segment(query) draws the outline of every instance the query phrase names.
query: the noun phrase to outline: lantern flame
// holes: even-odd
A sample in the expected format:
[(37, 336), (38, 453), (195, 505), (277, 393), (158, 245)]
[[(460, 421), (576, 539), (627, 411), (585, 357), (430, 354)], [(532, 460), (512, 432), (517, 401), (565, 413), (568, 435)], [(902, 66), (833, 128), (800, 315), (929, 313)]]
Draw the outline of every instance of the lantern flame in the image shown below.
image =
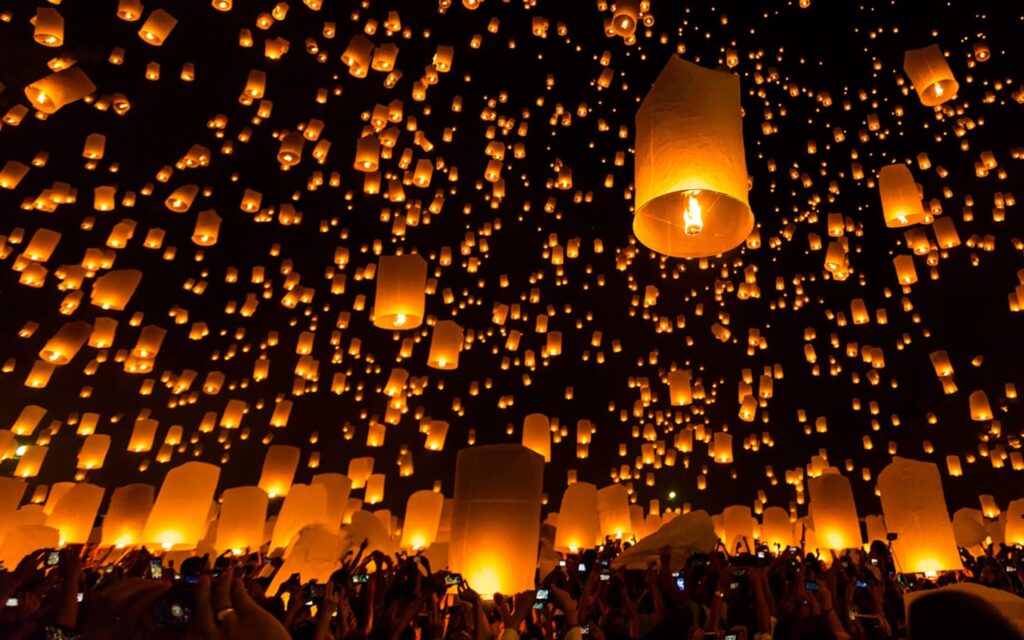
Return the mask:
[(406, 314), (402, 313), (397, 313), (394, 322), (394, 326), (402, 326), (406, 323), (407, 317), (406, 319)]
[(689, 194), (687, 197), (687, 207), (683, 212), (684, 232), (688, 235), (697, 235), (702, 232), (704, 223), (702, 209), (700, 204), (695, 194)]

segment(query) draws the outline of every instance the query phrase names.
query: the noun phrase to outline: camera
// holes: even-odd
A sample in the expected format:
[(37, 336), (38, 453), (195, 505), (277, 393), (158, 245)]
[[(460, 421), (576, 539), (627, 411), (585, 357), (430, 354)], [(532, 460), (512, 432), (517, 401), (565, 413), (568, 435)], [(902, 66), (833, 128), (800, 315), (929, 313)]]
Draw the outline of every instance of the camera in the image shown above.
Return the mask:
[(461, 585), (463, 581), (462, 575), (458, 573), (450, 573), (445, 576), (445, 585), (448, 587)]
[(549, 598), (549, 590), (542, 588), (537, 590), (535, 602), (533, 606), (536, 609), (542, 609), (545, 605)]
[(352, 582), (355, 584), (364, 584), (369, 582), (369, 575), (365, 573), (358, 573), (352, 575)]
[(676, 583), (677, 589), (681, 591), (685, 590), (685, 577), (679, 576), (680, 577), (676, 577)]
[(162, 579), (162, 565), (160, 559), (152, 559), (150, 562), (150, 568), (149, 573), (151, 579), (158, 580)]
[(45, 565), (48, 567), (56, 566), (60, 560), (60, 551), (49, 551), (46, 557)]

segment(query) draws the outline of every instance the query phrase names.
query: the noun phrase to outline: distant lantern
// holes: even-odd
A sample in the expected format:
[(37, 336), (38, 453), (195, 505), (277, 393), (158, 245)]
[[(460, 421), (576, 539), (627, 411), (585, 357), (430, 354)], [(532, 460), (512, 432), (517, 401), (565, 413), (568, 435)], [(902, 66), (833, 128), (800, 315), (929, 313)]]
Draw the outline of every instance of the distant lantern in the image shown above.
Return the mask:
[(166, 475), (147, 521), (140, 541), (145, 544), (157, 544), (166, 549), (177, 547), (184, 549), (194, 548), (206, 532), (208, 515), (212, 504), (220, 474), (220, 468), (214, 464), (192, 461), (170, 470)]
[(520, 445), (490, 445), (462, 449), (457, 456), (449, 558), (451, 570), (462, 574), (468, 584), (485, 598), (492, 598), (494, 593), (513, 594), (533, 588), (538, 550), (544, 463), (542, 456)]
[(134, 545), (139, 541), (154, 501), (154, 487), (148, 484), (134, 483), (119, 487), (113, 491), (109, 505), (103, 518), (100, 542), (101, 546), (112, 546), (120, 548)]
[(432, 368), (446, 370), (457, 369), (459, 357), (463, 341), (463, 330), (458, 324), (450, 320), (437, 321), (433, 328), (427, 363)]
[(670, 394), (670, 402), (672, 406), (684, 406), (688, 405), (692, 402), (691, 371), (687, 370), (676, 370), (668, 373), (668, 382)]
[(878, 475), (878, 487), (887, 530), (898, 535), (892, 544), (895, 557), (904, 573), (933, 573), (945, 570), (961, 570), (962, 566), (946, 504), (938, 469), (934, 464), (897, 457)]
[(72, 485), (56, 504), (52, 512), (47, 516), (45, 525), (57, 529), (60, 533), (60, 544), (84, 544), (88, 542), (98, 512), (105, 492), (103, 488), (95, 485), (83, 483)]
[(216, 531), (215, 548), (220, 554), (230, 550), (239, 554), (247, 549), (258, 549), (263, 543), (264, 526), (268, 507), (268, 496), (261, 488), (252, 486), (244, 486), (226, 490), (222, 495), (220, 512)]
[(554, 546), (557, 551), (564, 551), (575, 553), (591, 548), (598, 542), (601, 530), (598, 509), (598, 491), (594, 484), (583, 482), (576, 482), (565, 489), (561, 502)]
[(157, 9), (150, 14), (142, 26), (139, 31), (139, 35), (146, 43), (156, 46), (161, 46), (166, 40), (178, 22), (172, 15), (161, 9)]
[(959, 86), (938, 44), (934, 44), (923, 48), (906, 51), (904, 58), (904, 70), (914, 86), (923, 105), (931, 107), (939, 106), (956, 96)]
[(214, 210), (207, 210), (199, 213), (196, 222), (192, 237), (192, 240), (196, 245), (205, 247), (214, 245), (217, 243), (219, 231), (222, 219)]
[(24, 90), (26, 96), (33, 107), (45, 114), (53, 114), (63, 107), (88, 96), (95, 91), (96, 87), (85, 73), (77, 65), (51, 74), (26, 86)]
[(928, 217), (924, 210), (919, 192), (910, 169), (905, 164), (897, 163), (882, 168), (879, 174), (878, 186), (882, 204), (884, 220), (887, 226), (893, 228), (898, 228), (926, 222)]
[(259, 481), (258, 486), (266, 492), (270, 498), (278, 497), (287, 495), (292, 484), (295, 472), (298, 466), (301, 452), (297, 447), (285, 445), (273, 445), (267, 448), (261, 475)]
[(93, 327), (85, 322), (70, 322), (64, 324), (58, 332), (47, 342), (39, 353), (40, 359), (59, 365), (67, 364), (87, 342), (93, 331)]
[(986, 421), (994, 419), (987, 395), (983, 390), (976, 390), (970, 394), (969, 399), (970, 416), (973, 421)]
[(754, 217), (748, 203), (748, 176), (745, 162), (738, 76), (707, 69), (672, 56), (638, 110), (636, 117), (636, 156), (635, 160), (636, 210), (632, 229), (641, 243), (653, 250), (669, 256), (690, 258), (712, 256), (737, 247), (747, 238), (754, 226)]
[(618, 0), (614, 5), (614, 9), (612, 21), (612, 28), (615, 34), (622, 37), (627, 37), (633, 35), (636, 29), (639, 18), (639, 4), (638, 0)]
[(86, 470), (97, 469), (102, 467), (109, 449), (111, 441), (111, 437), (106, 434), (91, 433), (83, 441), (78, 455), (77, 468)]
[(377, 281), (374, 305), (374, 325), (379, 328), (400, 330), (413, 329), (420, 326), (424, 317), (427, 264), (423, 258), (415, 253), (397, 256), (382, 256), (379, 261), (376, 277)]
[(726, 432), (714, 432), (712, 448), (714, 461), (720, 464), (727, 464), (733, 462), (733, 448), (732, 435)]
[(97, 278), (93, 284), (90, 299), (91, 303), (106, 310), (114, 310), (123, 311), (142, 278), (142, 272), (134, 269), (121, 270), (111, 271)]
[(848, 478), (842, 475), (835, 468), (829, 468), (822, 475), (809, 479), (808, 484), (810, 496), (810, 514), (813, 519), (816, 536), (821, 548), (839, 551), (846, 549), (859, 548), (862, 544), (858, 519), (851, 486)]
[(421, 490), (413, 493), (407, 501), (400, 545), (404, 549), (415, 551), (427, 548), (435, 541), (440, 523), (444, 502), (443, 494), (429, 490)]
[(374, 135), (368, 135), (358, 139), (356, 146), (356, 156), (354, 164), (354, 168), (358, 171), (365, 172), (374, 172), (378, 170), (380, 157), (381, 146), (379, 138)]

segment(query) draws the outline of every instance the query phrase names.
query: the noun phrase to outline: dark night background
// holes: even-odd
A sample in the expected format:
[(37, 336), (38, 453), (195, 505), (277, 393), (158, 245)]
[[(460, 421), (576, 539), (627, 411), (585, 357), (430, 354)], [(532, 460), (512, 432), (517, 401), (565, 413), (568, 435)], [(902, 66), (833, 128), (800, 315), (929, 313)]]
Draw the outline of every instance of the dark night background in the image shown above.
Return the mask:
[[(217, 433), (199, 434), (200, 418), (236, 397), (250, 403), (245, 441), (233, 430), (220, 488), (257, 482), (268, 437), (304, 450), (295, 482), (308, 482), (313, 472), (345, 471), (350, 458), (371, 454), (388, 478), (384, 506), (401, 512), (408, 494), (439, 479), (450, 496), (456, 451), (474, 428), (477, 443), (519, 441), (523, 416), (541, 411), (569, 429), (546, 468), (545, 488), (556, 506), (569, 469), (603, 487), (612, 468), (633, 463), (643, 441), (631, 432), (671, 408), (659, 372), (674, 362), (702, 376), (709, 398), (686, 418), (734, 433), (735, 465), (715, 465), (698, 442), (689, 467), (662, 467), (653, 488), (633, 480), (641, 504), (676, 490), (678, 499), (716, 512), (731, 504), (750, 504), (762, 488), (773, 505), (787, 506), (794, 490), (766, 480), (766, 464), (780, 477), (825, 448), (834, 466), (853, 459), (852, 479), (861, 513), (878, 512), (878, 502), (860, 469), (882, 470), (892, 440), (900, 455), (939, 463), (950, 507), (977, 506), (977, 494), (992, 493), (1004, 504), (1024, 493), (1019, 473), (978, 456), (978, 442), (1019, 451), (1021, 407), (1003, 396), (1006, 382), (1021, 388), (1022, 318), (1006, 304), (1024, 260), (1010, 239), (1024, 235), (1016, 207), (1007, 207), (1005, 223), (992, 221), (993, 193), (1024, 194), (1012, 148), (1024, 146), (1023, 107), (1010, 94), (1020, 90), (1022, 11), (1008, 2), (814, 2), (805, 10), (788, 1), (691, 3), (652, 0), (655, 25), (631, 47), (602, 33), (603, 14), (591, 0), (486, 1), (477, 12), (420, 1), (354, 4), (328, 0), (319, 13), (294, 0), (286, 19), (262, 32), (253, 22), (274, 3), (237, 0), (231, 13), (219, 13), (202, 0), (161, 4), (180, 21), (164, 47), (148, 47), (115, 12), (116, 2), (66, 1), (58, 7), (67, 20), (63, 49), (35, 45), (29, 20), (39, 3), (4, 2), (13, 19), (0, 25), (0, 113), (24, 101), (23, 86), (47, 74), (46, 61), (58, 53), (73, 56), (103, 94), (124, 93), (133, 106), (123, 117), (76, 102), (43, 121), (31, 117), (0, 130), (0, 164), (49, 152), (47, 165), (32, 169), (15, 191), (0, 191), (0, 234), (46, 227), (63, 233), (43, 289), (22, 287), (10, 266), (23, 247), (13, 246), (0, 272), (0, 360), (16, 359), (15, 371), (0, 375), (0, 426), (8, 429), (26, 403), (49, 409), (30, 442), (58, 421), (38, 483), (70, 480), (81, 438), (67, 422), (70, 413), (99, 412), (101, 432), (114, 435), (105, 465), (86, 478), (108, 488), (139, 480), (158, 484), (167, 468), (194, 458), (218, 462), (226, 450)], [(660, 259), (635, 242), (631, 231), (632, 121), (639, 100), (681, 42), (687, 59), (714, 68), (730, 46), (739, 51), (751, 203), (763, 238), (760, 250), (737, 249), (701, 270), (696, 261)], [(351, 169), (362, 113), (398, 98), (436, 147), (430, 155), (459, 170), (455, 193), (442, 170), (428, 189), (406, 188), (407, 198), (429, 204), (437, 187), (448, 188), (443, 213), (395, 238), (380, 211), (403, 207), (362, 193), (362, 175)], [(479, 338), (452, 372), (426, 368), (429, 331), (408, 332), (422, 337), (411, 360), (394, 364), (401, 341), (368, 321), (375, 282), (355, 279), (355, 271), (378, 260), (366, 247), (382, 239), (384, 254), (414, 250), (429, 257), (448, 245), (454, 254), (427, 303), (427, 313), (454, 320)], [(904, 313), (891, 258), (905, 249), (902, 230), (885, 229), (873, 177), (881, 167), (925, 152), (949, 173), (946, 179), (910, 164), (916, 179), (956, 223), (963, 244), (943, 255), (934, 281), (922, 257), (914, 257), (919, 279), (909, 295), (914, 312)], [(106, 314), (85, 300), (71, 318), (59, 315), (55, 268), (80, 262), (87, 247), (103, 247), (111, 226), (128, 217), (139, 223), (133, 239), (117, 256), (114, 268), (141, 268), (144, 277), (126, 312)], [(65, 321), (106, 316), (120, 319), (115, 348), (93, 377), (81, 372), (96, 350), (86, 347), (40, 391), (22, 386), (39, 350)], [(904, 50), (940, 43), (961, 86), (952, 113), (939, 117), (898, 85)], [(338, 58), (368, 17), (380, 21), (396, 9), (413, 37), (368, 36), (375, 42), (395, 41), (403, 78), (389, 91), (380, 72), (354, 79)], [(486, 102), (505, 92), (497, 115), (530, 123), (527, 137), (506, 136), (506, 199), (492, 210), (483, 182)], [(431, 381), (379, 449), (364, 446), (370, 416), (383, 417), (387, 399), (380, 391), (394, 365)], [(325, 166), (315, 164), (307, 141), (301, 165), (283, 173), (272, 134), (312, 118), (322, 119), (332, 147)], [(127, 325), (135, 311), (169, 330), (151, 375), (129, 375), (113, 359), (115, 349), (131, 349), (139, 330)], [(823, 269), (824, 251), (808, 251), (807, 233), (816, 232), (827, 246), (826, 217), (836, 211), (851, 219), (849, 280), (836, 283)], [(741, 371), (777, 364), (786, 374), (754, 423), (740, 422), (735, 392)], [(295, 339), (316, 319), (318, 389), (292, 398)], [(303, 213), (302, 224), (257, 223), (237, 206), (246, 187), (263, 192), (263, 207), (291, 202)], [(238, 98), (250, 69), (265, 70), (272, 115), (257, 127)], [(106, 214), (92, 211), (92, 187), (106, 183), (137, 192), (154, 181), (154, 195)], [(409, 95), (438, 44), (455, 46), (454, 67), (417, 103)], [(225, 303), (261, 290), (248, 279), (255, 265), (265, 265), (273, 293), (250, 319), (224, 313)], [(197, 212), (212, 208), (223, 218), (219, 242), (197, 262), (190, 238)], [(79, 200), (50, 214), (20, 208), (56, 180), (74, 185)], [(630, 301), (652, 283), (661, 291), (653, 315), (686, 318), (686, 327), (662, 334)], [(145, 406), (161, 424), (151, 453), (125, 452), (134, 419)], [(196, 403), (172, 409), (160, 374), (196, 370)], [(426, 452), (413, 411), (422, 405), (426, 415), (452, 423), (444, 452)], [(550, 305), (557, 307), (548, 329), (563, 331), (563, 354), (543, 362), (533, 322)], [(839, 327), (828, 311), (846, 313), (854, 297), (888, 313), (889, 323)], [(538, 353), (536, 371), (499, 367), (509, 329), (523, 331), (521, 347)], [(168, 184), (155, 183), (156, 171), (175, 162), (195, 143), (211, 148), (210, 167), (176, 171)], [(312, 305), (281, 306), (284, 259), (316, 293)], [(863, 379), (870, 366), (845, 354), (847, 342), (883, 347), (886, 364), (877, 387)], [(997, 438), (969, 416), (967, 396), (984, 388), (1003, 427)], [(565, 260), (563, 285), (545, 252), (549, 234), (581, 240), (580, 258)], [(170, 213), (162, 203), (174, 187), (191, 182), (213, 189), (185, 214)], [(185, 426), (185, 444), (169, 463), (138, 470), (174, 424)], [(231, 390), (228, 384), (248, 379), (269, 330), (279, 332), (269, 379)], [(756, 265), (760, 299), (714, 298), (715, 283), (739, 283), (750, 264)], [(360, 293), (368, 304), (342, 333), (343, 362), (331, 364), (330, 331)], [(225, 140), (250, 125), (253, 139), (226, 156), (207, 123), (216, 113), (228, 116)], [(942, 348), (951, 354), (959, 393), (945, 396), (927, 355)], [(334, 296), (324, 275), (339, 245), (350, 249), (346, 292)], [(641, 395), (628, 381), (646, 376), (657, 397), (645, 419), (618, 420)], [(83, 167), (82, 143), (92, 131), (107, 135), (106, 155), (93, 172)], [(141, 244), (149, 227), (163, 227), (178, 256), (170, 263)], [(598, 425), (586, 461), (575, 458), (575, 424), (581, 418)], [(295, 401), (288, 427), (274, 430), (267, 424), (278, 393)], [(1009, 177), (974, 177), (974, 162), (991, 149)], [(478, 274), (466, 273), (458, 247), (469, 231), (477, 235)], [(492, 325), (492, 305), (520, 302), (526, 319)], [(306, 191), (307, 178), (316, 170), (341, 173), (341, 187)], [(616, 79), (607, 91), (594, 88), (602, 51), (609, 50)], [(802, 353), (806, 327), (813, 327), (821, 375), (814, 376)], [(828, 434), (805, 435), (797, 410), (828, 418)], [(556, 158), (573, 168), (573, 191), (551, 188)], [(721, 310), (729, 314), (734, 341), (720, 344), (709, 331)], [(263, 39), (288, 38), (291, 50), (279, 61), (263, 57)], [(944, 472), (948, 454), (978, 457), (959, 479)], [(201, 393), (209, 370), (223, 370), (229, 382), (217, 396)], [(403, 444), (412, 450), (416, 474), (400, 479), (395, 462)], [(770, 431), (775, 446), (743, 451), (744, 436)], [(749, 328), (759, 328), (769, 348), (745, 355)], [(347, 371), (350, 390), (339, 396), (329, 393), (332, 374)], [(446, 287), (468, 304), (454, 316), (439, 294)], [(993, 57), (972, 67), (971, 45), (987, 41)], [(187, 338), (191, 322), (207, 322), (211, 335), (198, 343)], [(968, 247), (969, 237), (995, 235), (995, 252)], [(571, 127), (549, 122), (557, 103), (573, 114)], [(534, 15), (551, 20), (546, 39), (529, 33)], [(175, 304), (189, 310), (189, 324), (175, 325), (166, 312)], [(590, 336), (603, 331), (605, 362), (597, 365)], [(794, 310), (794, 277), (802, 275), (806, 304)], [(413, 139), (404, 124), (390, 169)], [(882, 128), (859, 140), (869, 114), (877, 114)], [(203, 296), (182, 289), (189, 278), (209, 282)], [(115, 45), (127, 50), (122, 67), (106, 63)], [(142, 77), (150, 60), (161, 63), (159, 82)], [(312, 37), (328, 60), (322, 64), (304, 49)], [(197, 66), (194, 83), (178, 79), (184, 62)], [(252, 30), (255, 47), (238, 47), (241, 28)], [(978, 125), (961, 138), (953, 132), (964, 117)], [(346, 354), (351, 338), (362, 339), (361, 360)], [(151, 396), (137, 394), (147, 376), (159, 380)], [(697, 492), (696, 476), (709, 466), (708, 491)], [(28, 320), (40, 325), (28, 340), (16, 335)], [(966, 196), (974, 197), (973, 221), (962, 220)], [(343, 91), (317, 105), (318, 87)], [(633, 252), (626, 270), (615, 268), (618, 252)], [(766, 107), (779, 131), (763, 136)], [(814, 181), (809, 189), (789, 176), (792, 168)], [(321, 35), (324, 20), (338, 24), (333, 40)], [(478, 242), (487, 224), (494, 226), (485, 253)], [(320, 469), (305, 468), (311, 451), (320, 451)], [(864, 166), (865, 180), (850, 177), (855, 160)], [(224, 282), (228, 266), (239, 269), (238, 283)], [(526, 158), (511, 157), (515, 142), (526, 144)], [(573, 202), (577, 190), (594, 194), (591, 202)], [(538, 305), (525, 301), (533, 286), (541, 291)], [(497, 408), (503, 395), (515, 395), (512, 408)], [(489, 35), (485, 25), (497, 15), (500, 31)], [(484, 36), (480, 50), (468, 47), (472, 34)], [(557, 199), (557, 214), (543, 211), (547, 198)], [(89, 215), (97, 220), (89, 233), (78, 228)], [(451, 411), (454, 397), (462, 398), (464, 416)], [(464, 100), (461, 114), (449, 108), (457, 94)], [(441, 142), (445, 127), (456, 129), (452, 143)], [(835, 127), (846, 130), (846, 142), (833, 142)], [(627, 151), (623, 167), (612, 164), (617, 151)], [(815, 97), (824, 91), (834, 103), (826, 108)], [(17, 461), (6, 460), (0, 473), (12, 474)], [(833, 355), (843, 372), (827, 375)]]

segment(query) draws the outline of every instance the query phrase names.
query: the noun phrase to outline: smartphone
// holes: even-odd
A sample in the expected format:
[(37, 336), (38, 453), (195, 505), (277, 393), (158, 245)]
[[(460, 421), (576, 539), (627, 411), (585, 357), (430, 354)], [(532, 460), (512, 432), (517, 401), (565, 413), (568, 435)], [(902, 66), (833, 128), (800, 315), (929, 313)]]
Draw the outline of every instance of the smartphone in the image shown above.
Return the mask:
[(854, 583), (856, 588), (864, 589), (868, 588), (868, 583), (862, 580), (858, 580)]
[(580, 563), (577, 568), (578, 572), (583, 573), (587, 571), (586, 565), (582, 563)]
[(685, 577), (679, 576), (680, 577), (676, 577), (676, 583), (677, 589), (681, 591), (685, 590)]
[(353, 574), (352, 579), (353, 584), (364, 584), (369, 582), (369, 575), (365, 573), (359, 573), (357, 574)]
[(463, 581), (462, 575), (458, 573), (450, 573), (445, 576), (445, 585), (449, 587), (461, 585)]
[(536, 595), (535, 603), (533, 605), (535, 609), (543, 609), (545, 605), (549, 598), (549, 590), (542, 588), (537, 590)]
[(870, 561), (871, 565), (876, 566), (878, 566), (878, 559), (876, 558), (871, 558)]
[(79, 603), (83, 602), (84, 598), (84, 593), (82, 592), (78, 592), (77, 595), (77, 602)]
[(586, 625), (581, 625), (580, 628), (581, 634), (586, 635), (590, 633), (590, 628), (589, 624), (584, 624)]
[(795, 553), (799, 551), (799, 547), (794, 546), (791, 546), (787, 547), (788, 551), (792, 553)]
[(17, 607), (19, 606), (19, 602), (18, 598), (14, 597), (12, 597), (7, 599), (6, 603), (6, 607)]
[(765, 557), (765, 553), (763, 550), (757, 552), (757, 558), (762, 559), (766, 558)]
[(599, 575), (599, 581), (606, 581), (610, 580), (611, 574), (610, 570), (606, 567), (603, 567)]
[(815, 581), (805, 581), (805, 589), (809, 591), (818, 591), (819, 589), (818, 583)]
[(312, 604), (315, 600), (323, 598), (325, 591), (325, 585), (313, 582), (304, 587), (303, 592), (308, 604)]
[(1010, 565), (1006, 567), (1006, 571), (1009, 572), (1016, 572), (1016, 567), (1012, 565)]
[(560, 560), (559, 563), (559, 567), (566, 567), (566, 561), (564, 560)]
[(45, 564), (48, 567), (56, 566), (60, 560), (60, 551), (50, 551), (47, 555), (46, 559)]
[(150, 563), (150, 578), (156, 580), (162, 579), (162, 565), (160, 559), (153, 559)]
[(740, 585), (739, 581), (734, 581), (730, 583), (730, 589), (733, 590), (738, 590)]
[(726, 634), (723, 636), (723, 640), (738, 640), (738, 634), (733, 634), (729, 633), (731, 634)]

